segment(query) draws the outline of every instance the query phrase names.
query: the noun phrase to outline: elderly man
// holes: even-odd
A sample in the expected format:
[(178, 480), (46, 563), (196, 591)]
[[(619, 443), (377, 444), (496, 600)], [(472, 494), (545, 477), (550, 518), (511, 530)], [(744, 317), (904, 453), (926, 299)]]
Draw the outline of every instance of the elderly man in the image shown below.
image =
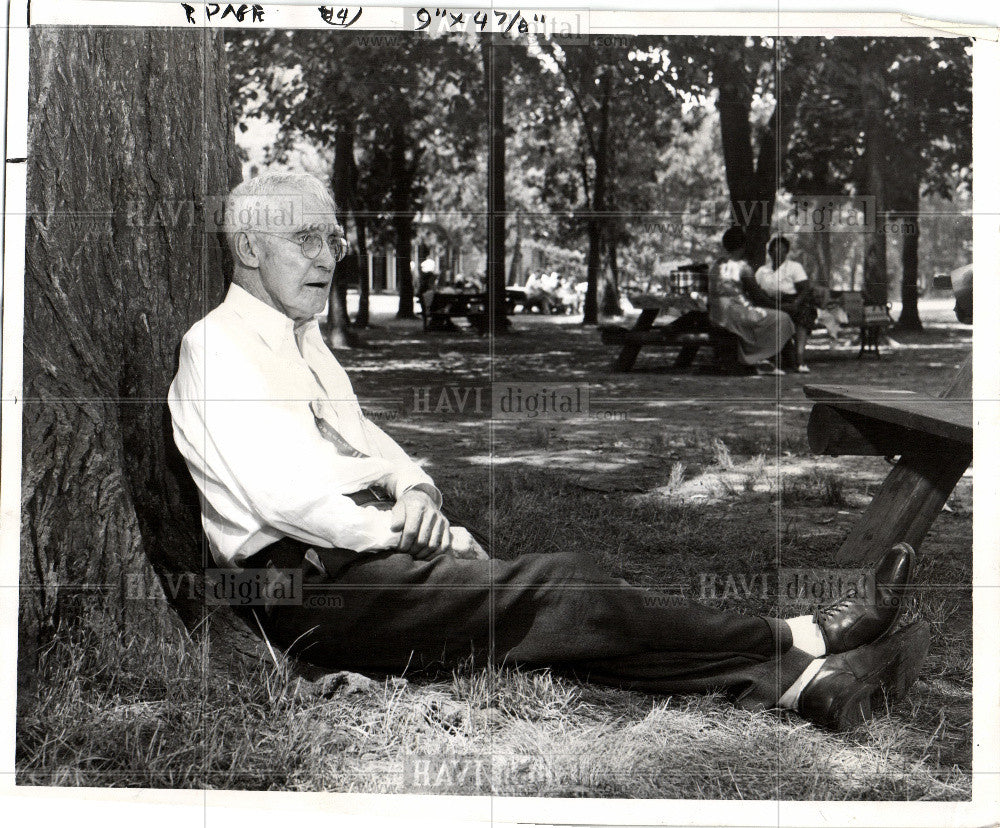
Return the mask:
[(326, 302), (334, 266), (346, 249), (329, 192), (311, 176), (269, 173), (236, 186), (227, 203), (227, 230), (234, 263), (233, 282), (224, 301), (186, 334), (169, 399), (176, 441), (201, 492), (204, 528), (217, 565), (244, 570), (272, 567), (302, 572), (303, 596), (301, 602), (268, 601), (256, 615), (269, 640), (298, 657), (325, 668), (386, 673), (447, 668), (467, 658), (533, 667), (549, 666), (590, 680), (652, 692), (677, 693), (724, 690), (743, 707), (795, 709), (815, 723), (842, 730), (867, 719), (878, 699), (902, 697), (914, 679), (928, 647), (927, 624), (917, 623), (890, 635), (913, 565), (913, 550), (901, 544), (886, 554), (858, 596), (821, 609), (816, 615), (782, 619), (744, 616), (649, 592), (605, 575), (589, 556), (574, 551), (525, 555), (513, 561), (490, 559), (469, 532), (447, 520), (436, 485), (391, 438), (365, 418), (347, 376), (320, 336), (315, 318)]

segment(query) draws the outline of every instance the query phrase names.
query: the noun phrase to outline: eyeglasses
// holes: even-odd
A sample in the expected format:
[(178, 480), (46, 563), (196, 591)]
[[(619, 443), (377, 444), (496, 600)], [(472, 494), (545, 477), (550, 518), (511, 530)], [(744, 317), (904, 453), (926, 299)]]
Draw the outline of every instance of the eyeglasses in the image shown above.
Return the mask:
[(251, 232), (266, 235), (276, 236), (299, 245), (304, 256), (309, 259), (315, 259), (320, 255), (325, 240), (336, 262), (340, 262), (346, 257), (348, 250), (348, 243), (345, 237), (337, 232), (325, 235), (317, 231), (308, 231), (302, 234), (296, 234), (298, 238), (272, 232), (255, 230)]

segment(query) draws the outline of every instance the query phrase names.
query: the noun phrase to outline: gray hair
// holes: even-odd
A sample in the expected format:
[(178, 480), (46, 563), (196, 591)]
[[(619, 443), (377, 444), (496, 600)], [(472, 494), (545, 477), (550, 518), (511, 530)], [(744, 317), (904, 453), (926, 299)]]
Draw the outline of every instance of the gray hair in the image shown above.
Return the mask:
[(241, 232), (263, 231), (268, 232), (286, 232), (290, 229), (297, 229), (309, 223), (309, 217), (304, 213), (303, 196), (314, 196), (323, 207), (335, 213), (335, 202), (328, 188), (318, 178), (309, 174), (278, 171), (264, 173), (242, 182), (231, 191), (227, 199), (225, 208), (224, 231), (231, 251), (235, 253), (235, 237)]

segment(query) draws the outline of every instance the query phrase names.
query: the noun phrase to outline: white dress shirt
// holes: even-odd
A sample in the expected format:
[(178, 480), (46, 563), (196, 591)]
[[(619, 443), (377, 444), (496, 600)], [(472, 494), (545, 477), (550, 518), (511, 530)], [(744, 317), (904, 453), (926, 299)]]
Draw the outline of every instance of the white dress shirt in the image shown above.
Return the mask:
[(775, 270), (768, 264), (761, 266), (756, 272), (755, 277), (762, 290), (772, 297), (777, 297), (782, 294), (787, 295), (793, 295), (797, 293), (796, 285), (809, 279), (801, 264), (793, 260), (785, 259)]
[[(175, 440), (201, 493), (203, 525), (217, 564), (233, 566), (283, 536), (327, 547), (340, 547), (363, 552), (397, 547), (401, 533), (391, 531), (391, 513), (373, 506), (358, 506), (346, 495), (379, 484), (397, 499), (412, 487), (427, 492), (440, 507), (441, 496), (430, 477), (387, 435), (364, 416), (347, 374), (323, 342), (315, 319), (296, 327), (294, 321), (233, 284), (223, 303), (190, 329), (182, 341), (178, 370), (168, 394)], [(320, 434), (329, 425), (349, 446), (346, 451)]]

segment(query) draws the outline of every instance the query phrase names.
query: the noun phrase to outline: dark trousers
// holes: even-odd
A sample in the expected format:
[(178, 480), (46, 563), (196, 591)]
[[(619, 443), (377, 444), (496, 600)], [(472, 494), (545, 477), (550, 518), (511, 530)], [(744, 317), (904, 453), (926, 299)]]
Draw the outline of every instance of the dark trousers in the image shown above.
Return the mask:
[(472, 656), (475, 664), (552, 668), (591, 681), (655, 693), (726, 691), (741, 707), (771, 708), (811, 661), (811, 656), (793, 647), (786, 622), (717, 610), (677, 596), (645, 590), (606, 575), (589, 555), (573, 553), (531, 554), (512, 560), (459, 560), (446, 555), (424, 562), (402, 553), (357, 554), (349, 551), (318, 549), (303, 562), (306, 545), (290, 540), (277, 543), (247, 562), (252, 566), (303, 567), (302, 602), (266, 605), (257, 615), (270, 640), (292, 655), (322, 668), (397, 674), (447, 669)]

